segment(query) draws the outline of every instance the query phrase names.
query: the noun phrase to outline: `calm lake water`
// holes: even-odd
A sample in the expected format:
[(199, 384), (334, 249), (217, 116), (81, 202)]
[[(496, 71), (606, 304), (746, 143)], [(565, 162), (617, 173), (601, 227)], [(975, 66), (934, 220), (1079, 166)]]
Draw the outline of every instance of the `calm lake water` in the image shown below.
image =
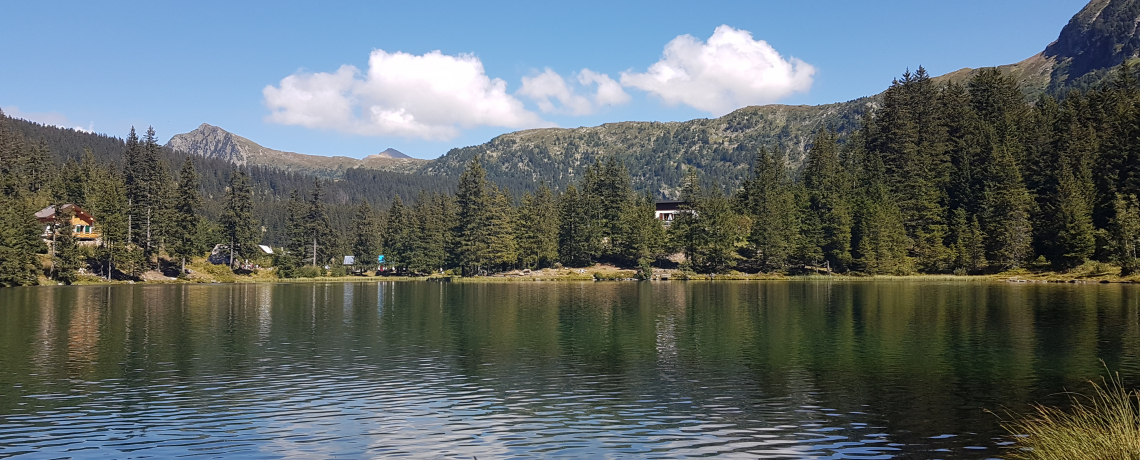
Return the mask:
[(1087, 389), (1085, 381), (1105, 375), (1101, 359), (1130, 385), (1140, 385), (1140, 286), (1011, 284), (988, 282), (793, 282), (371, 283), (0, 288), (0, 457), (55, 458), (364, 458), (393, 456), (471, 458), (729, 456), (775, 458), (1000, 458), (1007, 443), (995, 412), (1025, 410), (1029, 402), (1064, 403), (1063, 389)]

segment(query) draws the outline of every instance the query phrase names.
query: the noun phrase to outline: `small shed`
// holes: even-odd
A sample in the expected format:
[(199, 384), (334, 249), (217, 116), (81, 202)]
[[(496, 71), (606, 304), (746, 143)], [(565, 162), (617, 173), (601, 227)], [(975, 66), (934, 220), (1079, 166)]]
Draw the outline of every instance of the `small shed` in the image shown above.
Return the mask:
[(343, 261), (343, 265), (347, 266), (351, 266), (354, 265), (355, 261), (355, 257), (350, 255), (348, 256), (344, 256)]

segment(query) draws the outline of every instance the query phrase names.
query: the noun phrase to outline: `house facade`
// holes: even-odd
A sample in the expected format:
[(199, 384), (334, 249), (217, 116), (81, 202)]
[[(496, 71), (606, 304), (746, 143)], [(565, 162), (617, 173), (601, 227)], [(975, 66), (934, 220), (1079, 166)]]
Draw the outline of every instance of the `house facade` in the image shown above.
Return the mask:
[(72, 216), (69, 222), (58, 222), (56, 206), (49, 206), (35, 213), (36, 220), (45, 226), (42, 236), (45, 241), (51, 242), (62, 225), (68, 225), (72, 227), (73, 235), (80, 244), (96, 244), (101, 234), (95, 230), (95, 218), (81, 208), (73, 204), (65, 204), (58, 208), (64, 213), (70, 212)]
[(656, 207), (655, 217), (666, 225), (670, 224), (675, 218), (678, 213), (682, 212), (681, 209), (685, 202), (677, 200), (660, 200), (655, 202), (655, 209)]

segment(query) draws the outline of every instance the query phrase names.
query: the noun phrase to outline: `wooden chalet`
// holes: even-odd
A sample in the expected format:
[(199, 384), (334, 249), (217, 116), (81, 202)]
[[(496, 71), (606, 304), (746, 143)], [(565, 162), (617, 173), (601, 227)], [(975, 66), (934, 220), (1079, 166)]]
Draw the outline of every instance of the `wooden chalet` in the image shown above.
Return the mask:
[(43, 237), (46, 241), (52, 241), (61, 225), (71, 225), (74, 237), (81, 243), (95, 244), (101, 235), (94, 229), (95, 218), (81, 208), (73, 204), (65, 204), (59, 207), (64, 212), (70, 212), (72, 215), (70, 223), (57, 222), (57, 210), (55, 206), (49, 206), (34, 214), (38, 222), (45, 225)]
[(677, 200), (660, 200), (655, 202), (655, 206), (656, 210), (655, 217), (667, 225), (672, 222), (678, 213), (682, 212), (681, 209), (685, 202)]

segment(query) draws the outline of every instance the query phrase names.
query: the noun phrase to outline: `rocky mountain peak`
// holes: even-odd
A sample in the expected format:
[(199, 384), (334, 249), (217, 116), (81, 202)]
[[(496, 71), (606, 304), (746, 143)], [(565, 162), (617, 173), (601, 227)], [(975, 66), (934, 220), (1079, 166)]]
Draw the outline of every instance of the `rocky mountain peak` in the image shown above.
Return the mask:
[(173, 136), (165, 146), (169, 148), (204, 157), (221, 159), (241, 165), (246, 164), (247, 156), (239, 144), (239, 137), (221, 128), (204, 123), (196, 129), (190, 132)]

